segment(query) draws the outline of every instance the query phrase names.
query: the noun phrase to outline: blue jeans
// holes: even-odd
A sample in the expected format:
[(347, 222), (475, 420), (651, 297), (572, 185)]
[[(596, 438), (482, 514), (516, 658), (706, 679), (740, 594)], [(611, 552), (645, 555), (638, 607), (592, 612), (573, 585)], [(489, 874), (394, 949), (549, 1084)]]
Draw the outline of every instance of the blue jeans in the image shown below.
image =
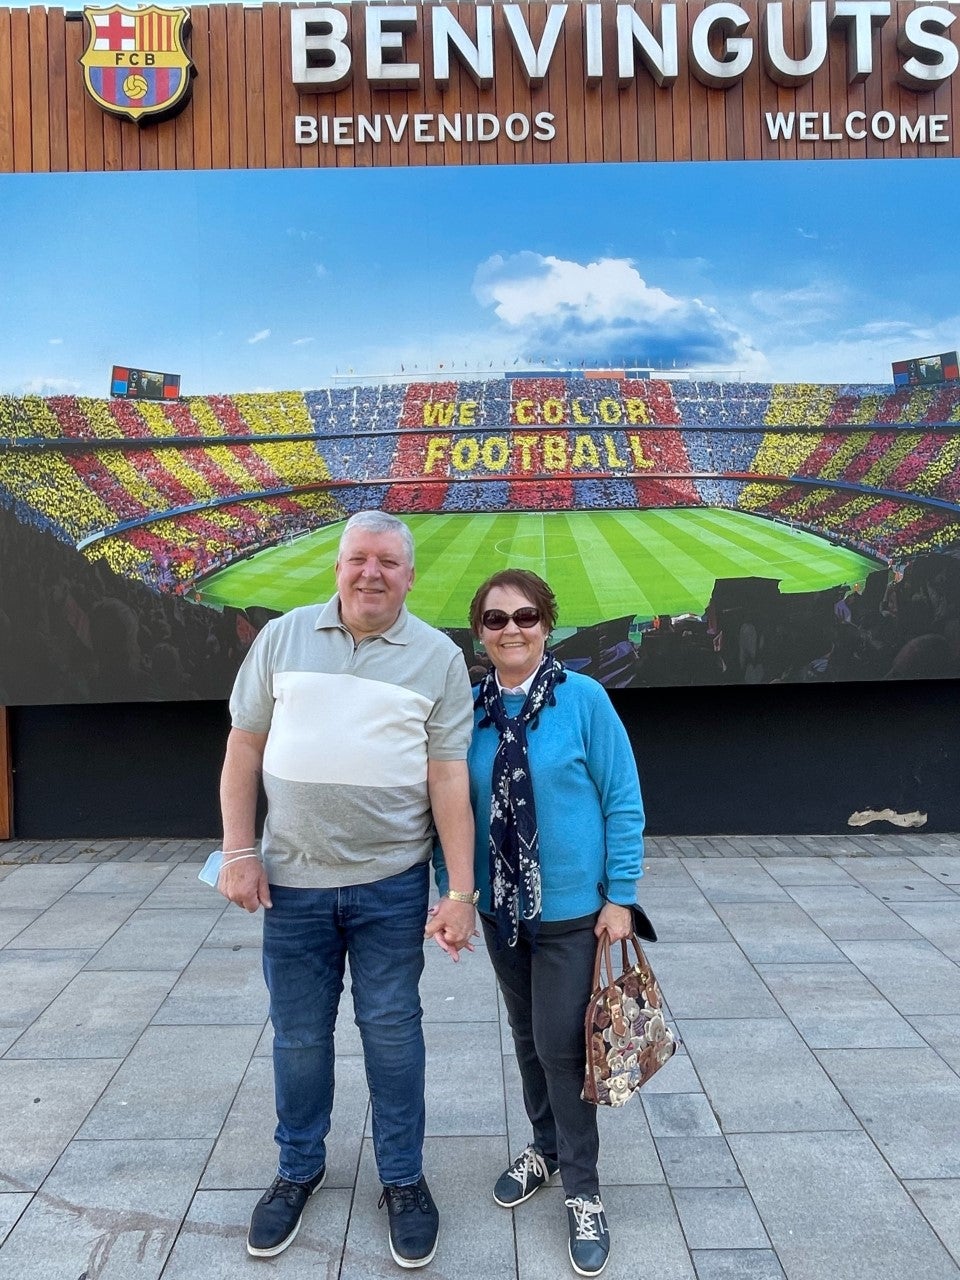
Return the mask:
[(356, 1024), (360, 1031), (371, 1103), (374, 1152), (382, 1184), (415, 1184), (421, 1176), (425, 1120), (424, 1099), (425, 1054), (418, 986), (423, 967), (423, 934), (428, 903), (428, 865), (420, 864), (385, 880), (338, 889), (302, 889), (271, 885), (272, 908), (264, 913), (263, 964), (274, 1034), (273, 1060), (278, 1124), (274, 1135), (280, 1149), (279, 1174), (292, 1181), (307, 1182), (324, 1167), (334, 1092), (334, 1027), (349, 954)]

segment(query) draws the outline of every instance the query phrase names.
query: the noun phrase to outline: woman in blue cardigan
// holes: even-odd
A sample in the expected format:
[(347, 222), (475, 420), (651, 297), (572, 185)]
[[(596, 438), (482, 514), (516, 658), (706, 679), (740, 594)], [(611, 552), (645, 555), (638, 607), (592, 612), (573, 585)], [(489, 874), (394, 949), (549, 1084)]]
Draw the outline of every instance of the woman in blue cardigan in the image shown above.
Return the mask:
[(510, 568), (494, 574), (477, 589), (469, 619), (493, 666), (477, 688), (474, 736), (468, 757), (476, 833), (475, 871), (482, 925), (514, 1037), (532, 1140), (495, 1183), (494, 1199), (509, 1209), (527, 1200), (559, 1172), (565, 1194), (571, 1264), (580, 1276), (598, 1276), (608, 1260), (609, 1231), (599, 1194), (597, 1163), (599, 1145), (596, 1108), (581, 1100), (585, 1063), (584, 1017), (591, 990), (596, 941), (605, 930), (612, 942), (630, 936), (634, 927), (633, 907), (642, 861), (644, 816), (637, 770), (629, 739), (603, 687), (593, 679), (565, 670), (545, 647), (556, 620), (556, 598), (547, 583), (530, 571)]

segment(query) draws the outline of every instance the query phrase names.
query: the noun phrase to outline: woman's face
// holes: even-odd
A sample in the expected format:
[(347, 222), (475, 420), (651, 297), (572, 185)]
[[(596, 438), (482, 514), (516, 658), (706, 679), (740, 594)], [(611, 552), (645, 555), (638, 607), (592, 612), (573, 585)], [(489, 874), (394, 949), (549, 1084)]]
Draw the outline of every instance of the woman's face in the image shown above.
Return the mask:
[[(543, 658), (548, 631), (542, 620), (532, 627), (523, 628), (511, 619), (502, 630), (494, 630), (481, 624), (480, 639), (504, 686), (514, 688), (534, 673)], [(529, 598), (513, 587), (495, 586), (487, 594), (483, 603), (483, 612), (495, 609), (511, 615), (517, 610), (536, 607)]]

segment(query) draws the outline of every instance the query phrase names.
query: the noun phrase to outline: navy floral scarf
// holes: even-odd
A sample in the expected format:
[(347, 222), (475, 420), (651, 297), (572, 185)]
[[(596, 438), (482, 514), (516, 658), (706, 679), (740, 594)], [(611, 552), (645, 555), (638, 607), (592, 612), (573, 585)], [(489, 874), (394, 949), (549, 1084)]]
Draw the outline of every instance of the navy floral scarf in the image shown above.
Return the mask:
[(492, 669), (481, 682), (476, 703), (486, 711), (478, 727), (495, 726), (501, 738), (494, 758), (489, 833), (489, 859), (492, 899), (498, 946), (516, 946), (522, 923), (525, 936), (535, 944), (541, 916), (541, 886), (539, 842), (535, 802), (527, 752), (527, 728), (535, 729), (544, 706), (555, 706), (554, 688), (567, 678), (563, 664), (546, 651), (522, 707), (516, 716), (507, 716), (495, 673)]

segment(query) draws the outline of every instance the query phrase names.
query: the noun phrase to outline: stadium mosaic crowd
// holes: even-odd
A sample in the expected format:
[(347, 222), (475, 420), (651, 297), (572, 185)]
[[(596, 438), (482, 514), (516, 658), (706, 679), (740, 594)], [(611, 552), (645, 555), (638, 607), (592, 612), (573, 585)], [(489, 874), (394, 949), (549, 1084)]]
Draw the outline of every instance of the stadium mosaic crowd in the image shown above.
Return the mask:
[[(916, 502), (918, 496), (960, 505), (960, 390), (955, 386), (892, 390), (878, 387), (527, 377), (334, 388), (310, 392), (191, 397), (170, 404), (71, 397), (0, 397), (0, 502), (31, 524), (118, 573), (164, 592), (183, 592), (210, 571), (272, 543), (376, 505), (398, 513), (583, 510), (708, 506), (753, 512), (814, 531), (895, 563), (929, 550), (951, 549), (958, 542), (958, 511)], [(463, 464), (479, 453), (476, 444), (456, 452), (457, 440), (487, 441), (521, 440), (523, 467), (505, 450), (494, 451), (500, 470)], [(610, 429), (630, 430), (630, 449)]]

